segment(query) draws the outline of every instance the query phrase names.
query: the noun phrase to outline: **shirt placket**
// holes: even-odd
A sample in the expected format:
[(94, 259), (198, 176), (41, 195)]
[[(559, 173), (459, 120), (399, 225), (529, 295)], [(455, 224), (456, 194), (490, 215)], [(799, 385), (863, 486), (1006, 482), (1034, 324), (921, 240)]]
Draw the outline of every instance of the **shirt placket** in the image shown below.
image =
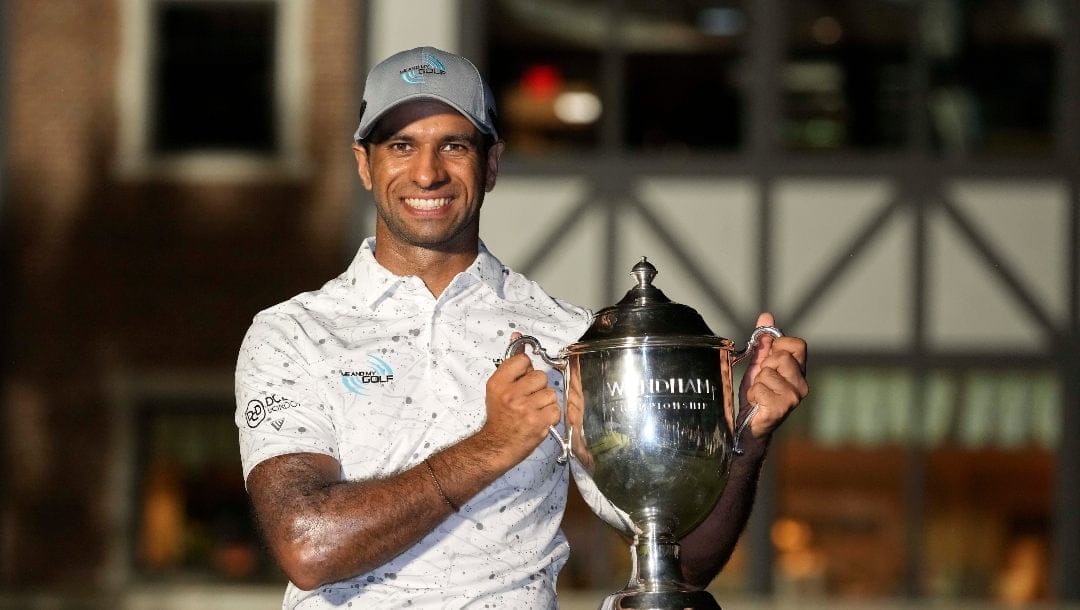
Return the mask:
[(457, 282), (451, 284), (435, 304), (430, 322), (430, 347), (429, 362), (430, 388), (438, 406), (439, 418), (443, 418), (443, 425), (448, 430), (452, 429), (460, 433), (464, 433), (478, 425), (477, 416), (462, 405), (471, 389), (462, 386), (452, 371), (463, 363), (450, 361), (459, 356), (452, 342), (461, 340), (464, 310), (467, 306), (467, 290), (463, 293), (460, 276)]

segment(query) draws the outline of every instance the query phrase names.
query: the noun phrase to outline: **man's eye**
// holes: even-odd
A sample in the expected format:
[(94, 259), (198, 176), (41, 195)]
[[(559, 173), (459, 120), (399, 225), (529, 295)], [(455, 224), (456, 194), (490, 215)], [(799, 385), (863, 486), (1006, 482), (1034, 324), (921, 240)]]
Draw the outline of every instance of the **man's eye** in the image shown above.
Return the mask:
[(391, 142), (388, 147), (391, 151), (398, 152), (404, 152), (409, 150), (409, 144), (404, 142)]
[(444, 150), (448, 152), (459, 153), (467, 152), (469, 148), (466, 144), (458, 143), (445, 143), (444, 146)]

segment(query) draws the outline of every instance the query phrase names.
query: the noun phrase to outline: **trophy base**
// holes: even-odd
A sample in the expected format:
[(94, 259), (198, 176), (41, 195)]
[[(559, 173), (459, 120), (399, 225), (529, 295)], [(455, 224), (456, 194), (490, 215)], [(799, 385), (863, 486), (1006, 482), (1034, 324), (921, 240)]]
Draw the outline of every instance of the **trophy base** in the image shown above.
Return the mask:
[(604, 601), (599, 610), (722, 610), (711, 594), (705, 591), (661, 591), (657, 592), (637, 591), (625, 591), (609, 595)]

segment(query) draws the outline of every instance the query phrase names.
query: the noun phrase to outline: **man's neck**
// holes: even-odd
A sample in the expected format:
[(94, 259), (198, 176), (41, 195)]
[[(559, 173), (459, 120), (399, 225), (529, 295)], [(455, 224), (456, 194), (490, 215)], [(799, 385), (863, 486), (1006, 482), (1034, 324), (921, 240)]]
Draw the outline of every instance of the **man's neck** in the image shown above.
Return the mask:
[(439, 297), (446, 288), (460, 272), (464, 271), (475, 261), (479, 248), (478, 243), (476, 248), (470, 251), (444, 251), (394, 244), (388, 240), (381, 242), (377, 238), (374, 256), (377, 262), (396, 275), (402, 276), (413, 275), (419, 277), (435, 298)]

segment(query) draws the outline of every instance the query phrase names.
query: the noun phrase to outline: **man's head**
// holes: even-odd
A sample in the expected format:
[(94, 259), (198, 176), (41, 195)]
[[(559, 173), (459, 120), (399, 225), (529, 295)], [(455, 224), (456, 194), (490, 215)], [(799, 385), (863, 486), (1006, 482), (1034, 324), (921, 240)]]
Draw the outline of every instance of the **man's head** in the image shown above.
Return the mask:
[(366, 81), (359, 125), (354, 135), (354, 141), (360, 143), (369, 140), (379, 120), (396, 107), (412, 101), (427, 99), (439, 101), (452, 107), (468, 119), (491, 142), (498, 140), (494, 97), (475, 66), (466, 58), (431, 47), (420, 47), (397, 53), (376, 65), (369, 73)]
[(377, 212), (376, 235), (379, 245), (377, 256), (390, 250), (410, 251), (475, 252), (479, 227), (479, 213), (485, 193), (493, 189), (504, 144), (497, 139), (491, 93), (474, 66), (464, 58), (431, 48), (420, 48), (395, 55), (374, 67), (367, 80), (364, 106), (353, 146), (362, 183), (372, 193)]

